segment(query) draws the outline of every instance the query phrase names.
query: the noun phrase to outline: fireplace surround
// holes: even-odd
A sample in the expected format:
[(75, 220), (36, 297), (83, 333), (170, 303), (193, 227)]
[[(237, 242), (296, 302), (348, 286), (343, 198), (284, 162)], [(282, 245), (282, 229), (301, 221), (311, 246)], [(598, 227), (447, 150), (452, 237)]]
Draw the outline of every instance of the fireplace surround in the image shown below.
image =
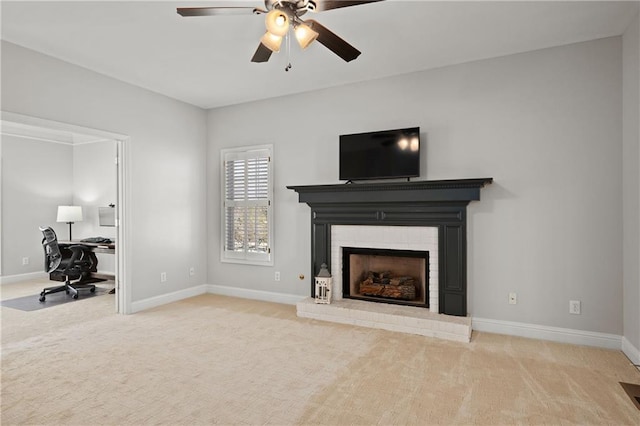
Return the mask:
[(322, 263), (326, 263), (331, 271), (331, 228), (335, 225), (402, 226), (436, 227), (438, 231), (438, 313), (457, 316), (467, 316), (466, 235), (466, 207), (470, 201), (480, 200), (480, 189), (494, 180), (490, 178), (448, 180), (345, 184), (331, 185), (287, 186), (299, 194), (299, 202), (308, 204), (311, 209), (311, 296), (315, 296), (313, 278), (319, 271)]

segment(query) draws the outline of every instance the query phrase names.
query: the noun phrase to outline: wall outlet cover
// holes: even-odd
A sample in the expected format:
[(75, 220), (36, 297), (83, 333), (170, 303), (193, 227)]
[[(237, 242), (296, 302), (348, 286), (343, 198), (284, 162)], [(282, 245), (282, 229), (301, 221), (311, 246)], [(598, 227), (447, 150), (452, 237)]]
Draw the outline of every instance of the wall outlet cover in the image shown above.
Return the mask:
[(581, 303), (580, 301), (572, 300), (569, 303), (569, 313), (572, 314), (581, 314)]

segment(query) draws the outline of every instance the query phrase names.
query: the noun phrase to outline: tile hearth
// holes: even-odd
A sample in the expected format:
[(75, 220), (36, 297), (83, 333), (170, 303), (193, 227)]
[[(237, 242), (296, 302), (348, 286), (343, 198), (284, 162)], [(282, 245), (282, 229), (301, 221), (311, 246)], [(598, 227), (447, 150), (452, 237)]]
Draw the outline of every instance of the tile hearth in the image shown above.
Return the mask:
[(297, 315), (301, 317), (333, 322), (367, 327), (432, 337), (461, 342), (470, 342), (471, 336), (471, 317), (454, 316), (435, 313), (421, 307), (404, 306), (345, 299), (334, 301), (330, 304), (316, 304), (313, 298), (308, 297), (297, 303)]

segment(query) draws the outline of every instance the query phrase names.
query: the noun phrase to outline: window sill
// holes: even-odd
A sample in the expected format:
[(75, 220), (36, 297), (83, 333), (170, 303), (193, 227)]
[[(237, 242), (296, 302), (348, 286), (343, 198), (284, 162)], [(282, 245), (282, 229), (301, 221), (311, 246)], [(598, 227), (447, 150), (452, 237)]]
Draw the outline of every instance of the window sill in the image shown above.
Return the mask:
[(223, 263), (227, 263), (240, 264), (258, 266), (274, 266), (273, 258), (267, 261), (252, 260), (244, 259), (234, 259), (222, 257), (220, 260)]

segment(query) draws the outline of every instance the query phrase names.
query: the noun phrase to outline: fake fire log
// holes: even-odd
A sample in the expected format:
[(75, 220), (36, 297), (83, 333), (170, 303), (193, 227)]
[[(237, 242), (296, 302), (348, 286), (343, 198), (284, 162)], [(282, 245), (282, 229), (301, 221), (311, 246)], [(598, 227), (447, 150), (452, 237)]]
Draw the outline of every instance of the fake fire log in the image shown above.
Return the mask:
[(370, 271), (365, 274), (364, 280), (360, 284), (359, 290), (362, 295), (368, 296), (390, 298), (404, 300), (414, 300), (416, 296), (415, 278), (408, 276), (394, 276), (390, 271), (378, 272)]

